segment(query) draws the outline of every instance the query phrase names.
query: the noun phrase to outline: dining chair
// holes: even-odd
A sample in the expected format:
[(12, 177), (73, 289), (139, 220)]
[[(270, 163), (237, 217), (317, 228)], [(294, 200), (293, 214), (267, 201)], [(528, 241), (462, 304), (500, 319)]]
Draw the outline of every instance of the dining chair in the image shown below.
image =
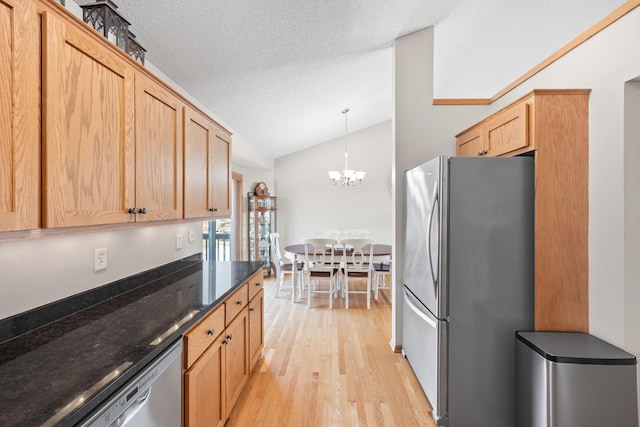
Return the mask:
[(372, 263), (373, 268), (373, 272), (372, 289), (374, 295), (374, 299), (378, 301), (379, 295), (379, 289), (388, 289), (385, 278), (388, 276), (391, 277), (391, 261), (389, 256), (387, 260), (381, 260), (380, 259), (378, 263), (375, 256)]
[[(274, 232), (270, 234), (270, 247), (272, 260), (276, 270), (276, 276), (278, 279), (278, 290), (276, 295), (283, 289), (290, 288), (292, 301), (295, 302), (295, 289), (296, 283), (295, 276), (298, 276), (299, 283), (302, 283), (304, 262), (295, 262), (295, 268), (293, 262), (283, 259), (279, 241), (279, 233)], [(285, 275), (291, 275), (291, 284), (286, 286), (284, 282)], [(296, 274), (294, 276), (294, 269)]]
[(370, 231), (365, 229), (344, 229), (346, 230), (342, 230), (342, 238), (344, 239), (359, 238), (369, 238)]
[[(335, 284), (339, 268), (335, 263), (335, 246), (338, 242), (334, 239), (318, 238), (309, 238), (302, 241), (305, 246), (305, 260), (304, 264), (305, 276), (305, 281), (307, 289), (307, 303), (310, 308), (311, 304), (311, 293), (325, 293), (329, 294), (329, 308), (331, 309), (333, 305), (333, 295), (335, 291)], [(320, 284), (325, 281), (327, 285), (326, 289), (322, 289)]]
[[(373, 268), (372, 266), (374, 239), (354, 238), (352, 239), (345, 239), (341, 240), (342, 252), (343, 293), (345, 297), (345, 308), (349, 309), (349, 294), (366, 294), (367, 304), (367, 309), (371, 308), (371, 297)], [(349, 288), (349, 277), (361, 279), (367, 278), (366, 290), (357, 290)]]

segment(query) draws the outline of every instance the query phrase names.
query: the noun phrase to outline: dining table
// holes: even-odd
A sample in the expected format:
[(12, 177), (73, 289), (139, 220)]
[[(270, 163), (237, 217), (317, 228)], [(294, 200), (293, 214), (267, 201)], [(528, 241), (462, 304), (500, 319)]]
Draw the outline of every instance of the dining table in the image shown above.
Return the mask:
[[(304, 261), (305, 253), (305, 244), (301, 243), (299, 244), (293, 244), (284, 247), (284, 253), (286, 258), (292, 259), (294, 265), (299, 262)], [(374, 259), (373, 261), (382, 262), (390, 260), (392, 255), (392, 246), (385, 244), (373, 244), (373, 250), (372, 255)], [(343, 245), (337, 244), (334, 248), (334, 252), (337, 257), (341, 259), (344, 249)], [(298, 284), (298, 291), (299, 295), (302, 295), (303, 289), (302, 288), (303, 284), (301, 280)], [(363, 248), (363, 253), (368, 254), (370, 245), (365, 245)], [(347, 246), (347, 255), (353, 250)], [(336, 295), (340, 286), (339, 287), (339, 281), (336, 287)], [(295, 290), (295, 273), (294, 276), (294, 284), (292, 288)]]

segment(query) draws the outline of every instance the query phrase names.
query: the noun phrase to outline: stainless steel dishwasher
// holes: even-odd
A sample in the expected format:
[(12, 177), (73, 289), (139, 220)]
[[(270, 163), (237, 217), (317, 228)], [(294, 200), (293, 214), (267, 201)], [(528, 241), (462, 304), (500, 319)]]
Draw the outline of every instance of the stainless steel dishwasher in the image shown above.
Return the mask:
[(88, 417), (80, 426), (85, 427), (179, 427), (181, 423), (181, 368), (182, 340), (180, 339), (152, 362)]

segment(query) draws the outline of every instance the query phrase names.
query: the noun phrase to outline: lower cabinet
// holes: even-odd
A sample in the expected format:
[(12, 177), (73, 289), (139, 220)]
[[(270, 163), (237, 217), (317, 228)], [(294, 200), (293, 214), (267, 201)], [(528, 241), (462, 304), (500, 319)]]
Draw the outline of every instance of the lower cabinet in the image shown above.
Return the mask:
[(260, 357), (264, 346), (264, 328), (263, 324), (264, 316), (264, 291), (261, 289), (250, 302), (249, 307), (249, 343), (250, 365), (250, 370), (252, 370)]
[(211, 427), (224, 426), (226, 419), (226, 412), (224, 394), (224, 383), (223, 379), (225, 371), (224, 356), (225, 347), (222, 343), (223, 339), (217, 339), (203, 355), (184, 375), (185, 403), (184, 407), (185, 419), (185, 426)]
[(225, 344), (225, 389), (226, 405), (229, 413), (237, 400), (249, 376), (248, 326), (248, 312), (246, 306), (226, 329)]
[[(228, 416), (239, 397), (255, 364), (262, 354), (264, 340), (263, 323), (264, 302), (262, 285), (264, 273), (260, 270), (238, 289), (221, 305), (195, 325), (185, 335), (184, 372), (184, 425), (188, 427), (199, 427), (224, 426)], [(225, 314), (224, 330), (219, 327), (221, 312)]]

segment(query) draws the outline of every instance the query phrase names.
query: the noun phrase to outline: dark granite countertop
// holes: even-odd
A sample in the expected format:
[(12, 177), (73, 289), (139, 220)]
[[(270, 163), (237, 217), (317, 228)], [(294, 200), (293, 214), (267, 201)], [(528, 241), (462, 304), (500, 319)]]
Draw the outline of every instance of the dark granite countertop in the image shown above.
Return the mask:
[(125, 279), (11, 318), (0, 320), (0, 425), (5, 427), (18, 426), (72, 426), (76, 424), (174, 342), (179, 339), (186, 330), (223, 301), (235, 288), (243, 283), (262, 266), (260, 262), (205, 262), (192, 259), (178, 261), (169, 265)]

